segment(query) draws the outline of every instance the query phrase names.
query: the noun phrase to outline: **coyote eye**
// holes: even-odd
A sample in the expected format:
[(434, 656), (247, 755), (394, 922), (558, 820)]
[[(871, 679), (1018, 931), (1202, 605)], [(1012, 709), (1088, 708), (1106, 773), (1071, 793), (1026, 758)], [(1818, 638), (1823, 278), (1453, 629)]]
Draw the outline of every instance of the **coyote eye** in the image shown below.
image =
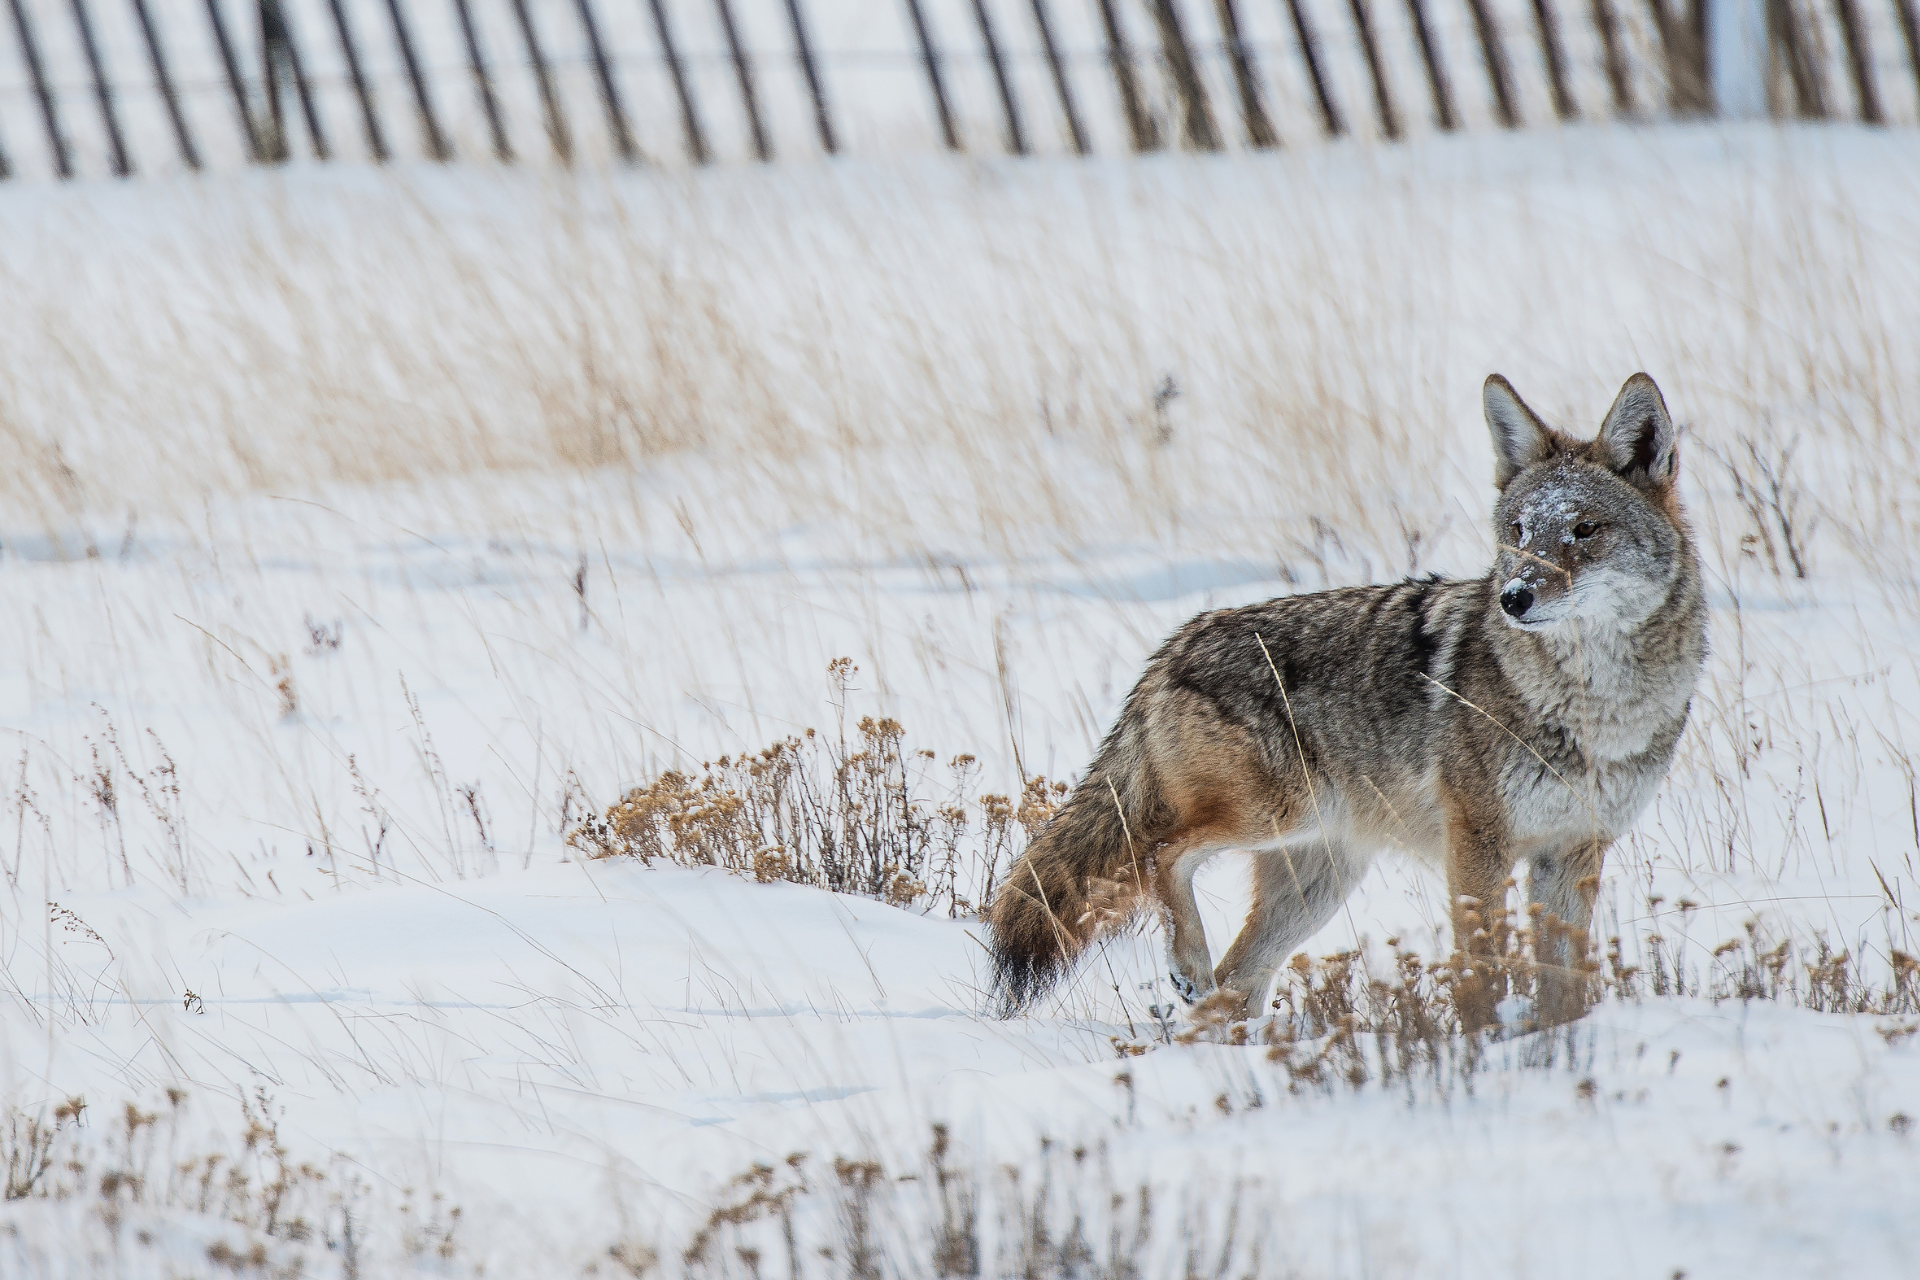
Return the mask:
[(1510, 526), (1514, 541), (1516, 544), (1522, 539), (1523, 533), (1521, 523), (1515, 520)]
[(1582, 521), (1574, 527), (1573, 532), (1576, 538), (1584, 539), (1589, 538), (1598, 532), (1600, 527), (1598, 523), (1593, 521)]

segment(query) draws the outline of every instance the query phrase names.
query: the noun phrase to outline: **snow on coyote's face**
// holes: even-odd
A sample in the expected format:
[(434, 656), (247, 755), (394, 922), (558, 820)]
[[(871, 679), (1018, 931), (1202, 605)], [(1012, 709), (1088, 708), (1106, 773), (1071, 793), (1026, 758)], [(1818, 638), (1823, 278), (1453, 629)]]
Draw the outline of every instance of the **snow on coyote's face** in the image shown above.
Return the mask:
[(1499, 550), (1494, 570), (1502, 612), (1510, 626), (1528, 631), (1637, 628), (1668, 597), (1680, 567), (1682, 544), (1671, 493), (1675, 464), (1674, 433), (1654, 384), (1643, 376), (1628, 383), (1595, 441), (1575, 442), (1541, 424), (1502, 380), (1489, 382), (1484, 400), (1500, 454), (1501, 495), (1493, 516)]

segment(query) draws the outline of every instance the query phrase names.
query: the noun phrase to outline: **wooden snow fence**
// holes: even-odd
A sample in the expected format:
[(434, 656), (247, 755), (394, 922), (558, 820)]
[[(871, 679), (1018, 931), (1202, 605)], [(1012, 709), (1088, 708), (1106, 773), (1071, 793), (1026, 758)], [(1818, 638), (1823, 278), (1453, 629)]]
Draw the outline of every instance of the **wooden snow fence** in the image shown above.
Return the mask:
[(1262, 150), (1352, 134), (1391, 142), (1424, 133), (1554, 126), (1576, 122), (1762, 117), (1913, 125), (1920, 116), (1920, 0), (0, 0), (0, 177), (90, 177), (333, 160), (668, 165), (940, 150), (1022, 156)]

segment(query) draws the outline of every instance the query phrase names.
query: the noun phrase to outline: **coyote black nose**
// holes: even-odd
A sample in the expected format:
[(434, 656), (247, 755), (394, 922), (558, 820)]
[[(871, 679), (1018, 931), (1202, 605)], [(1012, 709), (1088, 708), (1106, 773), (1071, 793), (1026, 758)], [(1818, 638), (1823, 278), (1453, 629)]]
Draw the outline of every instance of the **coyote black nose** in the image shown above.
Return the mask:
[(1519, 619), (1525, 615), (1534, 601), (1535, 597), (1531, 589), (1524, 585), (1516, 583), (1508, 586), (1500, 595), (1500, 603), (1504, 612), (1513, 618)]

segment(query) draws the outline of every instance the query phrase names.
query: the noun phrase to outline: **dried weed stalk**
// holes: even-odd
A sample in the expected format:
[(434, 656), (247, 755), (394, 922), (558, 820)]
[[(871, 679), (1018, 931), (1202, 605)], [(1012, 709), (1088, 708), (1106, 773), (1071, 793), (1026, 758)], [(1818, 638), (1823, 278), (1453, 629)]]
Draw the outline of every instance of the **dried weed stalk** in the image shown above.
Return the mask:
[[(236, 1229), (238, 1241), (216, 1236), (206, 1248), (207, 1262), (236, 1273), (290, 1278), (309, 1273), (308, 1262), (327, 1256), (349, 1280), (365, 1275), (370, 1244), (399, 1262), (430, 1259), (442, 1270), (459, 1257), (460, 1210), (434, 1192), (422, 1206), (411, 1189), (400, 1189), (397, 1230), (369, 1236), (371, 1191), (350, 1162), (338, 1156), (323, 1165), (293, 1157), (278, 1128), (282, 1111), (262, 1088), (238, 1098), (243, 1128), (231, 1148), (181, 1156), (182, 1124), (188, 1100), (185, 1089), (168, 1088), (164, 1101), (147, 1110), (129, 1100), (105, 1126), (84, 1125), (89, 1106), (81, 1097), (68, 1098), (47, 1117), (9, 1107), (0, 1121), (0, 1162), (6, 1170), (6, 1200), (83, 1201), (116, 1240), (135, 1211), (172, 1210), (215, 1220)], [(129, 1233), (115, 1249), (150, 1246), (152, 1238), (144, 1231)]]
[(760, 1164), (736, 1180), (681, 1257), (689, 1278), (818, 1275), (878, 1280), (882, 1276), (972, 1277), (1005, 1276), (1039, 1280), (1138, 1280), (1151, 1275), (1184, 1275), (1193, 1280), (1268, 1274), (1259, 1263), (1269, 1241), (1248, 1197), (1254, 1189), (1236, 1179), (1218, 1196), (1192, 1196), (1171, 1212), (1147, 1183), (1124, 1183), (1114, 1174), (1106, 1147), (1067, 1146), (1042, 1138), (1035, 1167), (987, 1167), (957, 1160), (948, 1127), (934, 1123), (929, 1148), (917, 1166), (895, 1173), (876, 1160), (837, 1159), (810, 1178), (807, 1156), (795, 1154), (780, 1168)]
[[(1758, 918), (1710, 952), (1703, 972), (1686, 957), (1700, 952), (1662, 934), (1661, 898), (1650, 898), (1648, 929), (1629, 944), (1616, 934), (1599, 955), (1586, 935), (1532, 909), (1524, 921), (1506, 910), (1498, 933), (1507, 940), (1500, 955), (1456, 953), (1432, 962), (1389, 937), (1386, 971), (1376, 970), (1366, 945), (1317, 958), (1299, 953), (1284, 969), (1267, 1019), (1241, 1021), (1239, 996), (1221, 992), (1188, 1010), (1181, 1029), (1155, 1037), (1111, 1040), (1118, 1057), (1136, 1057), (1163, 1045), (1267, 1043), (1269, 1061), (1283, 1072), (1289, 1093), (1330, 1093), (1374, 1085), (1405, 1090), (1412, 1101), (1417, 1083), (1434, 1098), (1472, 1090), (1492, 1043), (1542, 1031), (1519, 1045), (1513, 1066), (1570, 1069), (1591, 1052), (1591, 1035), (1582, 1039), (1578, 1017), (1596, 1002), (1688, 997), (1713, 1001), (1772, 1001), (1819, 1012), (1877, 1016), (1876, 1031), (1892, 1045), (1914, 1034), (1920, 1012), (1920, 958), (1890, 948), (1887, 967), (1869, 972), (1859, 959), (1818, 934), (1802, 949), (1788, 939), (1773, 939)], [(1697, 906), (1684, 901), (1675, 905), (1683, 918)], [(1639, 962), (1628, 963), (1630, 944)]]
[(1795, 579), (1804, 580), (1808, 577), (1808, 546), (1819, 522), (1803, 511), (1805, 492), (1792, 469), (1799, 440), (1764, 450), (1752, 437), (1741, 436), (1737, 447), (1715, 452), (1733, 482), (1736, 500), (1747, 516), (1752, 531), (1742, 536), (1741, 549), (1747, 555), (1763, 555), (1773, 576), (1783, 577), (1782, 556)]

